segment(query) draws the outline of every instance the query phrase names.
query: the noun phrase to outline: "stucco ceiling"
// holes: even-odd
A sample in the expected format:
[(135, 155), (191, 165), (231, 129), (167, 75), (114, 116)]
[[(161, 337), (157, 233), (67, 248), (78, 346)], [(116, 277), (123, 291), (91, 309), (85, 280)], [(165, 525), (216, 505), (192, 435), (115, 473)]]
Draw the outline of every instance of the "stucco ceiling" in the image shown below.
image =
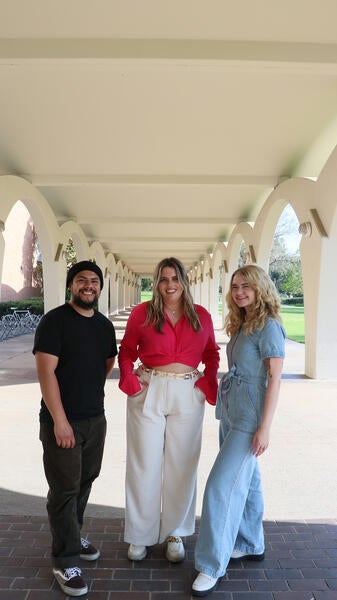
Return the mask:
[[(167, 255), (177, 255), (189, 268), (220, 241), (226, 241), (239, 220), (254, 221), (266, 198), (283, 177), (293, 177), (313, 144), (337, 117), (337, 2), (308, 0), (213, 1), (155, 0), (64, 0), (0, 1), (0, 174), (16, 174), (26, 178), (43, 193), (60, 224), (71, 219), (78, 223), (90, 242), (97, 240), (136, 273), (150, 273), (157, 261)], [(305, 176), (317, 176), (319, 172), (305, 172)]]

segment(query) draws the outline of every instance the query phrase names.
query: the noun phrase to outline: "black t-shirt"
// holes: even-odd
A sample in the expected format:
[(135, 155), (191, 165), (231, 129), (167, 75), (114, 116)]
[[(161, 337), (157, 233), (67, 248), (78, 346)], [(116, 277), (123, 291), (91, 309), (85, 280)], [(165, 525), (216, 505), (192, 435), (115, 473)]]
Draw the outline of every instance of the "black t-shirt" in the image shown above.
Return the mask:
[[(93, 317), (86, 317), (81, 315), (67, 303), (48, 312), (41, 320), (36, 330), (33, 350), (34, 354), (38, 351), (54, 355), (60, 358), (55, 372), (59, 385), (62, 401), (68, 421), (81, 420), (97, 416), (104, 413), (104, 388), (106, 377), (106, 360), (117, 355), (115, 332), (113, 325), (105, 316), (95, 310)], [(42, 398), (40, 416), (40, 422), (52, 422), (51, 416)]]

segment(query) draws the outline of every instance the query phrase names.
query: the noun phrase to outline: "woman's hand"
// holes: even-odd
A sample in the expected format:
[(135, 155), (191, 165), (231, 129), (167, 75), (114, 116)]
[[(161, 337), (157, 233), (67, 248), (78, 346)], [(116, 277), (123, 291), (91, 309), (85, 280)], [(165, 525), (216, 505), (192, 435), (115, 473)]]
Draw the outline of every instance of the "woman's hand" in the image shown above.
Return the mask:
[(132, 398), (136, 397), (142, 394), (144, 390), (144, 389), (148, 387), (148, 382), (143, 380), (139, 374), (138, 373), (134, 373), (135, 378), (136, 377), (138, 382), (140, 386), (140, 389), (136, 392), (133, 394), (128, 395)]
[(269, 444), (270, 430), (278, 399), (283, 359), (279, 357), (270, 357), (265, 360), (268, 383), (265, 400), (265, 404), (260, 426), (255, 433), (252, 444), (252, 451), (255, 456), (260, 456), (268, 448)]
[(266, 428), (260, 427), (256, 432), (253, 439), (252, 446), (252, 450), (253, 454), (257, 457), (263, 454), (268, 447), (269, 445), (269, 430)]

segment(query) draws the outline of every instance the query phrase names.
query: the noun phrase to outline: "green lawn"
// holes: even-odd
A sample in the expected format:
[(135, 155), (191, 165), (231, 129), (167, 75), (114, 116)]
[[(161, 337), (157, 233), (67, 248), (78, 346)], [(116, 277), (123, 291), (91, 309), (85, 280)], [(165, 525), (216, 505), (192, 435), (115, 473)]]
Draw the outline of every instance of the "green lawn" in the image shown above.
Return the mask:
[[(287, 338), (300, 343), (305, 343), (305, 334), (304, 311), (304, 306), (298, 306), (282, 305), (281, 310), (281, 315), (286, 332)], [(149, 300), (152, 296), (152, 292), (142, 292), (141, 296), (141, 300), (144, 301)], [(219, 314), (221, 311), (221, 303), (219, 303)]]
[(141, 302), (149, 301), (152, 297), (152, 292), (150, 291), (142, 291), (141, 294)]
[(281, 310), (281, 315), (286, 332), (287, 338), (301, 343), (305, 343), (305, 333), (304, 310), (304, 306), (298, 306), (282, 305)]

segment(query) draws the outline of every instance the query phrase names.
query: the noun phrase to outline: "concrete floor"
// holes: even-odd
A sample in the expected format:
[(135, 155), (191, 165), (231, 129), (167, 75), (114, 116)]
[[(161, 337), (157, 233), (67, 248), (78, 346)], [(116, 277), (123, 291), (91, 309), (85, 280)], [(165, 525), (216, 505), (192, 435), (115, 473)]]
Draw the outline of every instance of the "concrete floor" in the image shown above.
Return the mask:
[[(265, 497), (265, 519), (328, 519), (337, 517), (337, 478), (336, 474), (337, 440), (337, 381), (313, 381), (304, 377), (304, 346), (288, 340), (279, 407), (274, 422), (270, 448), (260, 460)], [(33, 336), (29, 334), (0, 343), (0, 514), (23, 515), (45, 515), (45, 497), (47, 489), (42, 468), (40, 443), (38, 439), (38, 415), (40, 395), (31, 351)], [(108, 433), (102, 471), (92, 490), (87, 515), (94, 517), (118, 517), (123, 515), (124, 498), (125, 448), (125, 396), (118, 388), (118, 371), (116, 367), (106, 385), (106, 411), (108, 422)], [(197, 513), (200, 514), (202, 495), (207, 476), (217, 452), (218, 425), (214, 418), (214, 408), (207, 405), (204, 424), (203, 444), (199, 468)], [(216, 330), (216, 338), (221, 347), (220, 373), (226, 369), (225, 338), (221, 330)], [(122, 337), (128, 312), (114, 319), (118, 341)]]

